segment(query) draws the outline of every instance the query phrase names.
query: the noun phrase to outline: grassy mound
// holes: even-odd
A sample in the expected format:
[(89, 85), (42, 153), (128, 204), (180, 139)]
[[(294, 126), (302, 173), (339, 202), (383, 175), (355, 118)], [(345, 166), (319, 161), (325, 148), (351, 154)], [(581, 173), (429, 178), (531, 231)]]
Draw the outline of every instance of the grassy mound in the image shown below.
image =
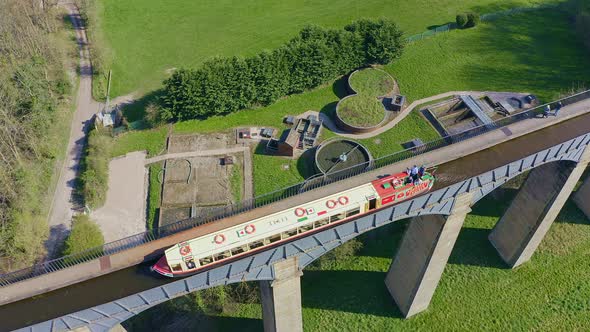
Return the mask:
[(385, 72), (374, 68), (366, 68), (353, 73), (349, 78), (349, 83), (352, 88), (357, 94), (342, 100), (338, 105), (338, 116), (345, 122), (350, 125), (357, 127), (372, 127), (377, 125), (385, 118), (384, 107), (382, 103), (377, 97), (383, 96), (391, 92), (395, 86), (395, 82), (392, 76)]
[(395, 86), (394, 79), (388, 73), (381, 70), (370, 68), (360, 70), (352, 74), (349, 79), (350, 86), (359, 94), (365, 94), (375, 96), (382, 96), (387, 94), (393, 90)]
[(385, 113), (384, 107), (380, 100), (378, 100), (376, 96), (367, 94), (357, 94), (359, 95), (352, 96), (341, 101), (338, 106), (338, 116), (345, 122), (350, 125), (357, 127), (372, 127), (377, 125), (384, 119)]

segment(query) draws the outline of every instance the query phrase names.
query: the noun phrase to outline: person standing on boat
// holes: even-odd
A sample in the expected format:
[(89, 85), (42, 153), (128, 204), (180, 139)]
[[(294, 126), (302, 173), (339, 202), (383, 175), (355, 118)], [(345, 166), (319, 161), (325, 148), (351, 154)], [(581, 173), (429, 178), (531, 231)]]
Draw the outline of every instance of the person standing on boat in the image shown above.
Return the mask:
[(424, 175), (425, 171), (425, 167), (423, 164), (419, 169), (418, 171), (419, 179), (423, 179), (422, 178)]
[(559, 112), (563, 105), (561, 101), (559, 101), (556, 106), (554, 112), (553, 116), (557, 116)]
[(548, 104), (544, 107), (543, 112), (543, 118), (547, 118), (549, 115), (551, 108), (549, 104)]
[(416, 185), (419, 179), (419, 168), (415, 165), (414, 165), (411, 170), (411, 175), (413, 182), (414, 185)]

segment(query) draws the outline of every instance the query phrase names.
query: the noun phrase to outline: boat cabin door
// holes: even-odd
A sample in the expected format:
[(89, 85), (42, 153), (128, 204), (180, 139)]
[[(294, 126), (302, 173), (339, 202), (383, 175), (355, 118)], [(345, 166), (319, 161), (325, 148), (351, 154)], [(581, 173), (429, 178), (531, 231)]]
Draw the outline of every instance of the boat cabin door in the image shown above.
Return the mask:
[(369, 212), (371, 210), (374, 210), (377, 206), (377, 199), (374, 197), (373, 197), (369, 199), (368, 208)]

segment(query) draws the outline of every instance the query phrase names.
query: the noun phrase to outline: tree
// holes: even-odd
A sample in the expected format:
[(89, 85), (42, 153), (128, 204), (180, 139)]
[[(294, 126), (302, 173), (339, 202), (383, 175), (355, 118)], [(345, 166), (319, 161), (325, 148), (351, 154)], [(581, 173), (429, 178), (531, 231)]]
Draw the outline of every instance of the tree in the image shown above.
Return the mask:
[(456, 23), (458, 27), (462, 29), (465, 28), (466, 25), (468, 20), (467, 16), (465, 13), (461, 13), (456, 15)]
[(355, 22), (345, 27), (345, 29), (359, 35), (362, 39), (366, 58), (366, 64), (386, 64), (401, 56), (405, 42), (403, 38), (403, 33), (393, 21), (382, 19), (375, 21), (364, 19)]
[(162, 105), (160, 118), (164, 120), (184, 120), (226, 114), (258, 105), (268, 105), (282, 96), (311, 89), (361, 66), (374, 63), (385, 64), (401, 56), (404, 45), (403, 34), (394, 22), (382, 19), (377, 21), (363, 20), (352, 23), (343, 30), (324, 29), (317, 26), (305, 26), (297, 36), (281, 47), (271, 52), (266, 51), (245, 59), (237, 57), (225, 58), (215, 58), (205, 62), (199, 69), (181, 69), (174, 72), (171, 77), (164, 81), (164, 93), (160, 100)]

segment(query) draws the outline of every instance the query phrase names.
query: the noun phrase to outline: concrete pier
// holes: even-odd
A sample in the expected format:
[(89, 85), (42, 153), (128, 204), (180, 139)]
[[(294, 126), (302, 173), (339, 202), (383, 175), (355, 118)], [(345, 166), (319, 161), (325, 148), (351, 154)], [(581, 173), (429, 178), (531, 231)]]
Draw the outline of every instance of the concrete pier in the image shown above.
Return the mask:
[(451, 215), (446, 217), (439, 215), (427, 215), (415, 217), (410, 223), (405, 233), (399, 250), (386, 275), (385, 282), (387, 288), (403, 315), (407, 318), (427, 309), (441, 277), (466, 216), (471, 211), (470, 207), (472, 200), (472, 194), (464, 194), (457, 197)]
[(512, 268), (519, 266), (530, 259), (569, 197), (585, 169), (590, 159), (590, 149), (587, 149), (579, 163), (575, 164), (568, 162), (553, 162), (533, 169), (517, 195), (506, 212), (492, 230), (489, 236), (489, 240), (496, 249), (503, 260)]
[(300, 279), (302, 272), (298, 266), (298, 257), (293, 257), (286, 260), (274, 264), (275, 279), (272, 281), (261, 281), (260, 284), (263, 315), (264, 332), (299, 332), (303, 331), (301, 300), (301, 294)]
[(574, 201), (580, 210), (584, 212), (588, 219), (590, 219), (590, 175), (588, 177), (574, 195), (573, 198)]

